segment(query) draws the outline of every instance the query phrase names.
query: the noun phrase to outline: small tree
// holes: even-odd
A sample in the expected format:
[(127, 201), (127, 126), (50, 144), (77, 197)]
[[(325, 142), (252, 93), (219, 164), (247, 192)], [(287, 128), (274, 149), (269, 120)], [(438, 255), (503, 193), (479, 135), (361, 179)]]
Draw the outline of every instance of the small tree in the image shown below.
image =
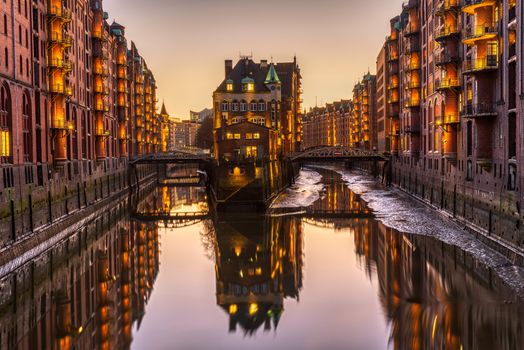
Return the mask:
[(213, 118), (206, 118), (202, 123), (200, 128), (198, 129), (196, 137), (196, 144), (198, 148), (205, 149), (212, 149), (213, 145)]

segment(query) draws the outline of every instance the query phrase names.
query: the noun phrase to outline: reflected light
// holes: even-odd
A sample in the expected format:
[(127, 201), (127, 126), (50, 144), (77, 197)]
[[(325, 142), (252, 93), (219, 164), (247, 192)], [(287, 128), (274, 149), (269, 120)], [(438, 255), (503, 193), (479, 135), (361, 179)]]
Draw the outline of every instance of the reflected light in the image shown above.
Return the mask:
[(252, 315), (256, 314), (258, 311), (258, 304), (256, 303), (251, 303), (249, 307), (249, 314)]

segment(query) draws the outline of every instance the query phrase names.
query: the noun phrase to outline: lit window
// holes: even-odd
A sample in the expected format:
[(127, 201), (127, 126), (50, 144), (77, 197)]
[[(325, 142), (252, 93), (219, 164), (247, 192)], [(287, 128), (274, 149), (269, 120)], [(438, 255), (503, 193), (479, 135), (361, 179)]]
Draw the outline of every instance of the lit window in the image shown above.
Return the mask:
[(251, 133), (246, 133), (246, 139), (249, 140), (253, 139), (253, 134)]
[(251, 92), (252, 92), (255, 90), (255, 86), (254, 83), (248, 83), (246, 86), (246, 91)]
[(235, 134), (234, 135), (234, 139), (238, 140), (241, 139), (241, 134), (237, 133)]
[(227, 83), (227, 91), (231, 92), (232, 90), (233, 92), (233, 83)]
[(0, 156), (3, 157), (9, 157), (10, 155), (10, 140), (9, 131), (7, 130), (1, 130), (0, 133)]
[(233, 139), (233, 134), (231, 133), (227, 133), (226, 137), (227, 137), (228, 140)]
[(258, 133), (254, 133), (253, 136), (254, 139), (260, 139), (260, 134)]

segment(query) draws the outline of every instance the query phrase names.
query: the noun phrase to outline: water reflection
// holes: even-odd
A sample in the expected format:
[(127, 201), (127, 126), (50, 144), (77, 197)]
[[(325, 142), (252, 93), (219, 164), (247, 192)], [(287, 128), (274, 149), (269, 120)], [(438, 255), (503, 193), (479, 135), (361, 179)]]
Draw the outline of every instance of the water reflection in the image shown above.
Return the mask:
[(250, 218), (245, 216), (216, 221), (214, 226), (216, 237), (216, 287), (217, 303), (229, 316), (229, 332), (235, 332), (238, 325), (247, 334), (254, 334), (261, 326), (266, 331), (277, 329), (280, 318), (284, 310), (284, 298), (291, 298), (298, 299), (299, 293), (302, 286), (302, 224), (297, 220), (285, 220), (260, 216)]
[[(405, 349), (518, 349), (524, 342), (523, 306), (494, 273), (464, 251), (426, 237), (398, 233), (373, 220), (362, 201), (336, 178), (323, 173), (326, 185), (322, 198), (312, 206), (321, 215), (304, 217), (232, 215), (205, 221), (167, 218), (176, 213), (209, 212), (205, 190), (194, 188), (158, 187), (131, 205), (133, 217), (129, 217), (127, 200), (120, 202), (66, 240), (55, 245), (30, 263), (0, 279), (0, 349), (129, 349), (134, 338), (146, 339), (145, 344), (153, 339), (164, 345), (191, 344), (201, 341), (225, 348), (245, 348), (250, 340), (262, 347), (289, 348), (295, 345), (302, 348), (318, 348), (325, 344), (340, 348), (355, 347)], [(183, 273), (159, 268), (161, 259), (173, 255), (173, 246), (165, 244), (160, 255), (160, 233), (173, 237), (190, 224), (195, 226), (183, 231), (200, 239), (200, 249), (187, 253), (192, 256), (207, 255), (200, 264), (181, 262)], [(190, 316), (177, 311), (189, 298), (174, 298), (170, 288), (181, 288), (188, 280), (200, 278), (199, 271), (214, 268), (215, 289), (204, 290), (202, 294), (214, 297), (209, 306), (204, 296), (187, 307), (196, 314)], [(181, 330), (169, 324), (170, 334), (158, 333), (162, 322), (190, 323), (189, 318), (200, 321)], [(169, 215), (158, 221), (138, 220), (133, 216), (142, 212), (151, 215)], [(365, 304), (366, 312), (361, 313), (353, 302), (371, 298), (376, 303)], [(345, 218), (324, 214), (339, 211), (366, 214)], [(214, 317), (218, 311), (224, 322), (212, 322), (201, 328), (201, 320)], [(363, 330), (349, 324), (348, 319), (367, 326)], [(155, 298), (160, 298), (160, 308), (150, 308)], [(319, 270), (323, 274), (333, 274), (318, 283)], [(308, 343), (313, 334), (322, 341)], [(158, 279), (177, 282), (172, 284), (159, 283)], [(374, 319), (378, 313), (386, 323)], [(348, 260), (336, 260), (345, 255)]]

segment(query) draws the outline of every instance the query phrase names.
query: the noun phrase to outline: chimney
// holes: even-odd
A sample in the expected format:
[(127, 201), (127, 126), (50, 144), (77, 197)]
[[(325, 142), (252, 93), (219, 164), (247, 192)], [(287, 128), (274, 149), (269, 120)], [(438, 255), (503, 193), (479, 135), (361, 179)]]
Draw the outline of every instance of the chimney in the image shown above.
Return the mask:
[(260, 65), (261, 69), (266, 69), (268, 66), (268, 61), (266, 60), (261, 60), (261, 61)]
[(225, 60), (225, 78), (227, 79), (229, 76), (233, 68), (233, 64), (232, 60)]

